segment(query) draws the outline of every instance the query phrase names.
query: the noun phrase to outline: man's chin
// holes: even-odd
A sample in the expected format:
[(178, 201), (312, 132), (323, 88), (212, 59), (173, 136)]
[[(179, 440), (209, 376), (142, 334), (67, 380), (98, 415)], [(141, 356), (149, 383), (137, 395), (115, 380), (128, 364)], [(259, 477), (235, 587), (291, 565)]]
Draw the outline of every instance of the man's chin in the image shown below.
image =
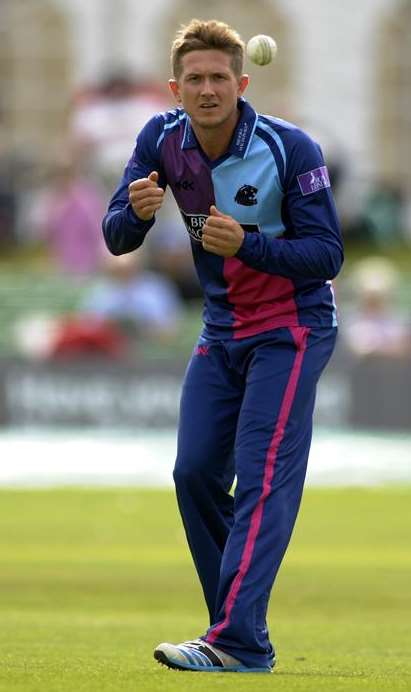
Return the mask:
[(224, 118), (221, 117), (221, 115), (213, 114), (209, 114), (205, 115), (201, 115), (195, 118), (194, 122), (204, 129), (214, 129), (220, 127), (224, 122)]

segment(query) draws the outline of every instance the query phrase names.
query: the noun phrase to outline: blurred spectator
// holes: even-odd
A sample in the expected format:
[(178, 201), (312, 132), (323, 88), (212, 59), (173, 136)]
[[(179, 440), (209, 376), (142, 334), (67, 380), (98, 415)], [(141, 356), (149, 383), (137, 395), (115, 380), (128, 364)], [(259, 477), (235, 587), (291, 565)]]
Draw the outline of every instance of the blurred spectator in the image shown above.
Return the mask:
[(127, 339), (116, 326), (99, 319), (85, 319), (81, 317), (69, 316), (60, 318), (49, 315), (43, 315), (38, 313), (19, 318), (14, 327), (14, 333), (16, 349), (20, 355), (33, 360), (47, 360), (57, 358), (66, 358), (96, 356), (115, 358), (122, 357), (127, 354)]
[(411, 194), (409, 194), (405, 202), (404, 207), (405, 211), (404, 212), (404, 223), (405, 239), (408, 244), (411, 245)]
[(145, 257), (141, 248), (138, 252), (120, 256), (107, 255), (103, 268), (104, 274), (97, 280), (83, 300), (80, 311), (84, 316), (113, 323), (120, 327), (122, 331), (131, 337), (153, 338), (166, 340), (177, 335), (181, 311), (181, 303), (174, 285), (165, 277), (144, 268)]
[(0, 250), (15, 244), (16, 239), (15, 234), (16, 208), (16, 198), (10, 186), (3, 160), (0, 163)]
[(378, 247), (384, 248), (405, 239), (405, 224), (406, 208), (404, 196), (399, 187), (389, 182), (380, 181), (373, 186), (366, 197), (362, 208), (360, 212), (347, 229), (347, 234), (353, 241), (371, 243)]
[(85, 293), (76, 313), (57, 317), (45, 314), (27, 314), (16, 322), (14, 332), (17, 351), (24, 356), (34, 359), (67, 358), (94, 356), (114, 358), (134, 357), (141, 341), (152, 339), (166, 344), (177, 336), (181, 313), (181, 303), (176, 290), (172, 283), (165, 278), (144, 268), (144, 254), (140, 249), (138, 253), (132, 253), (118, 257), (105, 254), (102, 276), (93, 282)]
[(0, 250), (16, 243), (16, 229), (17, 199), (14, 187), (15, 178), (14, 173), (15, 165), (13, 159), (10, 155), (6, 141), (5, 133), (3, 132), (1, 118), (2, 114), (0, 110)]
[(403, 357), (411, 354), (411, 329), (410, 312), (406, 318), (398, 311), (395, 301), (400, 281), (400, 276), (395, 266), (388, 259), (376, 257), (370, 257), (358, 263), (351, 275), (351, 286), (354, 291), (356, 305), (352, 313), (346, 312), (345, 321), (342, 326), (342, 335), (351, 352), (360, 356), (377, 355), (384, 355), (392, 357)]
[(46, 242), (52, 259), (58, 269), (68, 273), (86, 275), (95, 271), (99, 266), (103, 251), (103, 244), (101, 228), (101, 219), (104, 212), (105, 200), (100, 190), (92, 181), (77, 173), (75, 165), (69, 161), (62, 161), (58, 165), (48, 187), (37, 198), (28, 214), (28, 222), (32, 224), (34, 234), (40, 239)]
[(99, 84), (85, 88), (75, 96), (71, 126), (71, 134), (74, 146), (86, 164), (94, 174), (100, 176), (110, 192), (115, 184), (135, 142), (136, 134), (147, 120), (158, 111), (169, 107), (169, 100), (167, 91), (155, 81), (132, 76), (127, 71), (119, 69), (105, 76)]
[(112, 358), (120, 358), (127, 355), (128, 346), (126, 337), (117, 326), (104, 320), (94, 319), (85, 320), (80, 317), (62, 319), (57, 326), (50, 350), (49, 357), (54, 358), (69, 358), (93, 356), (100, 356)]

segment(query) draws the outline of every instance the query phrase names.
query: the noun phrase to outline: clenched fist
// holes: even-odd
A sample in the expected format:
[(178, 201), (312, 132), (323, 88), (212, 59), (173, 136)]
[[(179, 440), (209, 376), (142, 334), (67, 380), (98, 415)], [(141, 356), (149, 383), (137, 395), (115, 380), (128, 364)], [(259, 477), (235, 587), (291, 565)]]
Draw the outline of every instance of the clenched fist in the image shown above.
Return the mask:
[(202, 230), (202, 244), (204, 249), (208, 251), (223, 257), (230, 257), (234, 256), (241, 246), (244, 238), (244, 231), (240, 224), (230, 216), (222, 213), (213, 205), (210, 208), (210, 216), (208, 216)]
[(158, 182), (159, 176), (158, 172), (154, 171), (149, 174), (148, 178), (142, 178), (134, 181), (128, 186), (130, 204), (138, 218), (144, 221), (148, 221), (152, 219), (154, 215), (160, 208), (163, 202), (164, 196), (164, 190), (158, 186)]

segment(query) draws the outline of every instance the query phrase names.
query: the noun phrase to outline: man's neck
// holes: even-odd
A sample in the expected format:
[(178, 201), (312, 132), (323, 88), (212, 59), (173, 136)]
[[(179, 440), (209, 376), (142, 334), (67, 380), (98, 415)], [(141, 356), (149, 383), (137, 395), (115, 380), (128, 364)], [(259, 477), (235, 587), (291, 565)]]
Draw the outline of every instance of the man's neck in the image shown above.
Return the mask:
[(197, 139), (203, 151), (211, 161), (215, 160), (222, 156), (228, 151), (231, 140), (241, 114), (237, 111), (235, 121), (224, 123), (221, 127), (213, 128), (202, 128), (192, 124), (193, 129)]
[(220, 133), (217, 137), (210, 131), (205, 133), (204, 131), (198, 132), (194, 130), (198, 141), (203, 151), (211, 161), (217, 159), (227, 152), (231, 139), (232, 133), (223, 138)]

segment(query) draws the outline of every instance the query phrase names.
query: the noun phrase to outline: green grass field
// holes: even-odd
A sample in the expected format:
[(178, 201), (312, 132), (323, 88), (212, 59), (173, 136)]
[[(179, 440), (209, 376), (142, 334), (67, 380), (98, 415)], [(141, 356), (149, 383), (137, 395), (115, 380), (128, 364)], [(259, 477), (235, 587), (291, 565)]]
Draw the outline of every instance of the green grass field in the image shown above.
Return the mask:
[(271, 635), (277, 649), (278, 664), (274, 675), (203, 674), (176, 672), (161, 668), (152, 658), (152, 648), (162, 640), (176, 641), (200, 635), (206, 626), (206, 612), (185, 542), (172, 491), (131, 489), (0, 491), (0, 692), (158, 692), (203, 692), (216, 689), (262, 691), (411, 690), (411, 553), (410, 549), (411, 487), (363, 489), (307, 489), (295, 534), (272, 595), (269, 620)]

